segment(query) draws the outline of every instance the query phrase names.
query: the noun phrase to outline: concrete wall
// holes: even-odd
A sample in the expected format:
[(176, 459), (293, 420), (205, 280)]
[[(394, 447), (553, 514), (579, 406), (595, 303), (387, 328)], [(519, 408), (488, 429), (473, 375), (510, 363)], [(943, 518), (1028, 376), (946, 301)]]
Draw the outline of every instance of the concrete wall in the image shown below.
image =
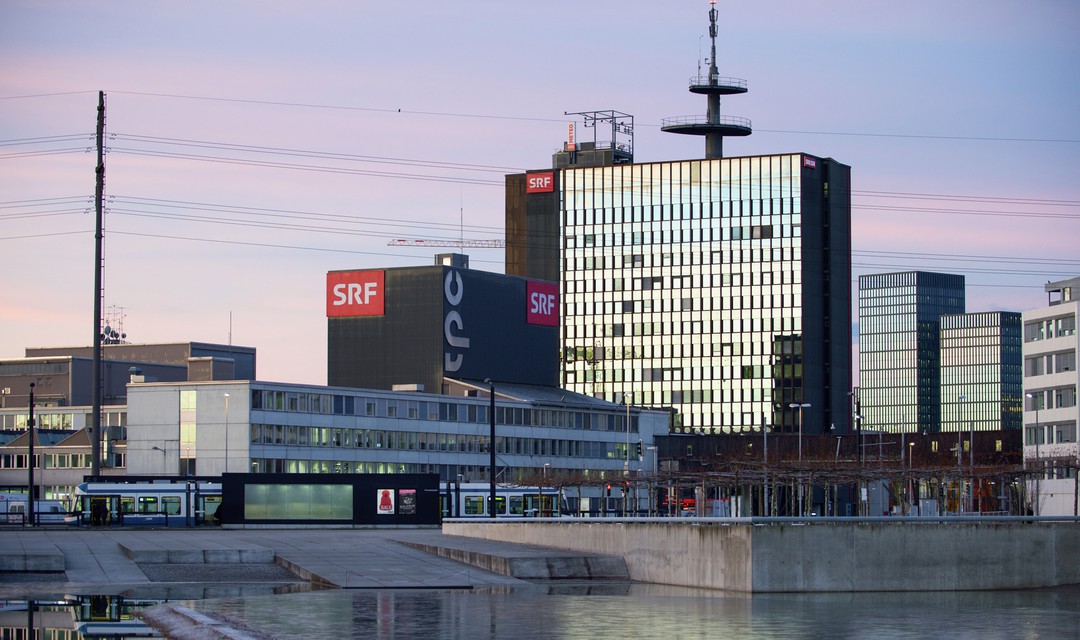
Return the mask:
[(739, 525), (571, 522), (567, 523), (445, 522), (444, 533), (472, 537), (624, 556), (631, 579), (645, 582), (750, 592), (977, 590), (1031, 588), (1080, 583), (1080, 525), (1065, 523), (963, 523), (953, 524), (917, 523), (891, 524), (871, 523), (755, 526)]

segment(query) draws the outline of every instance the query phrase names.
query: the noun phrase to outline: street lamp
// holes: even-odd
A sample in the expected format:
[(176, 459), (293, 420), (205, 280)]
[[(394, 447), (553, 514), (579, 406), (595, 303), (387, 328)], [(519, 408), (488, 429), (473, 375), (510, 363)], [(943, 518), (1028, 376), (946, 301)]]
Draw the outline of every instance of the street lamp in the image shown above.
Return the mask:
[(802, 458), (802, 443), (803, 421), (803, 409), (811, 406), (811, 403), (790, 403), (788, 408), (796, 408), (799, 410), (798, 443), (798, 459), (801, 464)]
[(966, 396), (962, 394), (958, 396), (957, 411), (957, 429), (958, 433), (957, 452), (957, 463), (959, 469), (962, 462), (962, 417), (961, 412), (962, 402)]
[(1034, 466), (1039, 473), (1036, 479), (1036, 488), (1035, 515), (1039, 515), (1039, 488), (1042, 479), (1040, 454), (1039, 449), (1040, 440), (1042, 439), (1042, 430), (1039, 418), (1039, 400), (1034, 393), (1025, 393), (1026, 397), (1032, 400), (1032, 404), (1036, 414), (1036, 424), (1034, 437), (1035, 443), (1035, 457)]
[(228, 451), (229, 431), (229, 405), (230, 393), (224, 393), (225, 411), (225, 444), (224, 448), (225, 456), (225, 473), (228, 473), (229, 455)]
[(624, 476), (630, 476), (630, 410), (631, 396), (628, 394), (623, 397), (623, 402), (626, 408), (625, 422), (626, 440), (625, 460), (624, 471)]
[(489, 458), (490, 492), (489, 503), (489, 517), (493, 519), (496, 518), (496, 439), (495, 416), (495, 387), (494, 383), (491, 379), (487, 378), (483, 381), (489, 385), (489, 423), (490, 427)]

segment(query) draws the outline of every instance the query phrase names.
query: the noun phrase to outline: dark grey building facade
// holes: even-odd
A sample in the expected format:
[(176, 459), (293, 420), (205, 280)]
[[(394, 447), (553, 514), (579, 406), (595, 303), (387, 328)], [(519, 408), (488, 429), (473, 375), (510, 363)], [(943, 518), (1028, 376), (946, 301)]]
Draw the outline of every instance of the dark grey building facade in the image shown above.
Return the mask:
[(328, 359), (328, 385), (386, 390), (408, 388), (441, 394), (448, 378), (547, 386), (558, 386), (558, 287), (553, 283), (468, 269), (462, 266), (441, 265), (327, 273)]

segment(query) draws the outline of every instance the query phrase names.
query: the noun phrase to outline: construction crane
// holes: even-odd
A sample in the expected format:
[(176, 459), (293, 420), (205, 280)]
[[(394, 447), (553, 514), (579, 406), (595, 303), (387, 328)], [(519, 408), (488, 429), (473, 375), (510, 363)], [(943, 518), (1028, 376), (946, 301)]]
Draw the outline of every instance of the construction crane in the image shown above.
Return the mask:
[(446, 240), (424, 239), (395, 239), (388, 242), (388, 246), (427, 247), (449, 247), (472, 248), (506, 248), (505, 240), (500, 239), (482, 240)]

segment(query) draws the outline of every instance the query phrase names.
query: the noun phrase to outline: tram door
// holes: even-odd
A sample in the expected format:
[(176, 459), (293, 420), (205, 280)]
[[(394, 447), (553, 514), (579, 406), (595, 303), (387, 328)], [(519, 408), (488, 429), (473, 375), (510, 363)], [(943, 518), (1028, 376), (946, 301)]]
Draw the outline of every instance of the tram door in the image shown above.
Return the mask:
[(197, 495), (196, 499), (197, 503), (194, 523), (196, 526), (204, 524), (220, 524), (216, 516), (221, 504), (222, 498), (220, 495)]
[(105, 526), (112, 523), (114, 513), (117, 505), (116, 496), (91, 496), (83, 499), (86, 501), (83, 506), (83, 510), (89, 519), (88, 523), (92, 526)]

